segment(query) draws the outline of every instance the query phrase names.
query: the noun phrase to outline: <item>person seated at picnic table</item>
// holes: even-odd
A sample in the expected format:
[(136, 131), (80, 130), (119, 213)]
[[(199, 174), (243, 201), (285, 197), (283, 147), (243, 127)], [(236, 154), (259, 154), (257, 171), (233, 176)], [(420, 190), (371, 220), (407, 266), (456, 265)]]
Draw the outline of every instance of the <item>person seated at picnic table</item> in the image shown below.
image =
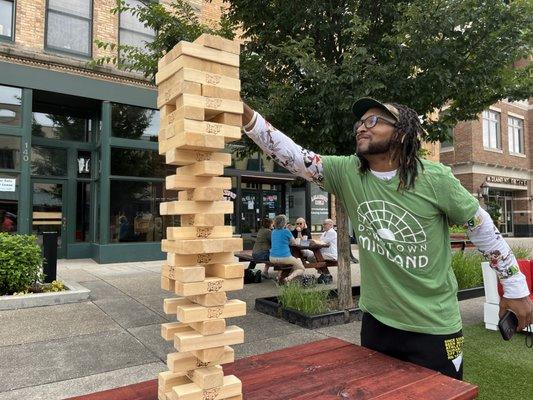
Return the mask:
[[(250, 263), (249, 268), (254, 268), (257, 261), (269, 261), (270, 251), (271, 246), (272, 224), (272, 220), (269, 218), (263, 218), (261, 222), (261, 228), (258, 230), (256, 240), (253, 247), (252, 251), (252, 255), (253, 259)], [(268, 271), (269, 267), (265, 265), (263, 275), (265, 278), (268, 277)]]
[[(338, 256), (337, 247), (337, 233), (334, 228), (334, 223), (332, 219), (325, 219), (322, 224), (324, 230), (323, 231), (319, 239), (311, 239), (310, 242), (311, 245), (315, 244), (322, 245), (328, 245), (328, 247), (324, 247), (320, 249), (322, 256), (325, 260), (332, 260), (336, 261)], [(309, 261), (316, 262), (316, 258), (313, 252), (309, 250), (303, 250), (304, 254)]]
[(295, 239), (307, 240), (307, 239), (311, 237), (309, 229), (307, 226), (305, 219), (301, 217), (300, 217), (296, 219), (294, 231), (292, 229), (292, 234)]
[(288, 220), (286, 216), (281, 214), (274, 218), (273, 226), (274, 228), (272, 232), (271, 239), (272, 246), (270, 252), (270, 262), (278, 264), (287, 264), (292, 266), (291, 272), (285, 281), (288, 282), (304, 273), (304, 266), (301, 260), (292, 256), (289, 245), (292, 244), (296, 244), (296, 241), (289, 230), (286, 228)]

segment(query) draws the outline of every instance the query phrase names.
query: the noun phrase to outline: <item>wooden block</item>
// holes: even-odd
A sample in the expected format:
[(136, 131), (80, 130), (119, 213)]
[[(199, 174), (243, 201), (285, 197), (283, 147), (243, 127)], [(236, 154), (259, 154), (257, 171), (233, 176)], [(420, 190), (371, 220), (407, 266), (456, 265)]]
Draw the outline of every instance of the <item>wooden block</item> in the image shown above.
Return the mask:
[(232, 279), (227, 279), (211, 278), (207, 277), (203, 282), (187, 283), (182, 283), (178, 281), (176, 283), (175, 293), (181, 296), (191, 296), (219, 292), (225, 292), (243, 289), (244, 282), (242, 278)]
[(158, 400), (169, 400), (171, 399), (171, 395), (170, 391), (166, 393), (163, 390), (159, 389), (158, 390)]
[(160, 108), (160, 123), (172, 113), (177, 110), (176, 109), (175, 104), (166, 104), (161, 107)]
[(159, 60), (159, 64), (158, 71), (156, 75), (156, 84), (159, 85), (166, 80), (172, 77), (178, 71), (184, 68), (189, 68), (195, 70), (204, 71), (211, 74), (221, 75), (225, 77), (229, 77), (235, 79), (239, 79), (239, 68), (234, 66), (227, 65), (205, 60), (187, 55), (183, 55), (176, 58), (174, 54), (169, 53)]
[(243, 400), (243, 396), (241, 393), (240, 395), (229, 397), (224, 400)]
[(224, 113), (220, 113), (209, 120), (212, 122), (220, 123), (225, 125), (229, 125), (241, 127), (242, 125), (242, 115), (240, 114)]
[[(226, 323), (225, 319), (215, 319), (211, 320), (190, 323), (189, 325), (192, 328), (196, 331), (205, 336), (218, 334), (223, 333), (226, 329)], [(215, 294), (210, 294), (208, 295), (199, 295), (202, 296), (210, 296)], [(187, 297), (193, 302), (192, 297)], [(223, 293), (223, 294), (225, 298), (225, 293)], [(200, 297), (198, 296), (192, 296), (195, 297)]]
[(222, 367), (218, 365), (214, 366), (203, 367), (193, 370), (188, 371), (187, 375), (190, 380), (202, 389), (209, 389), (223, 385), (223, 376), (224, 376)]
[(206, 228), (200, 227), (167, 227), (167, 240), (191, 239), (202, 238), (208, 239), (217, 238), (231, 238), (233, 234), (233, 227), (229, 226), (215, 226)]
[[(166, 130), (167, 127), (174, 124), (177, 120), (178, 121), (186, 119), (191, 120), (196, 120), (203, 121), (204, 117), (204, 110), (199, 108), (191, 107), (184, 107), (177, 109), (173, 104), (173, 110), (166, 115), (160, 117), (160, 123), (161, 131)], [(172, 129), (165, 133), (165, 137), (171, 138), (175, 133), (175, 129)], [(163, 107), (169, 107), (167, 104)]]
[(228, 201), (223, 197), (224, 189), (212, 188), (197, 188), (178, 192), (178, 201)]
[(225, 292), (214, 293), (194, 296), (187, 297), (187, 299), (196, 304), (199, 304), (206, 307), (217, 306), (224, 305), (227, 301), (227, 297)]
[[(211, 277), (215, 277), (227, 279), (240, 278), (244, 278), (244, 266), (239, 263), (233, 263), (231, 264), (212, 264), (205, 267), (206, 276)], [(176, 280), (181, 280), (179, 279), (176, 278)]]
[(224, 174), (224, 168), (223, 164), (216, 161), (199, 161), (193, 164), (188, 165), (180, 167), (176, 169), (176, 176), (198, 176), (203, 177), (220, 176)]
[(180, 216), (180, 221), (182, 226), (208, 227), (222, 225), (224, 224), (224, 214), (189, 214)]
[(194, 150), (172, 149), (166, 152), (166, 164), (176, 165), (180, 166), (184, 165), (188, 165), (196, 162), (205, 160), (216, 161), (221, 163), (225, 166), (230, 166), (232, 162), (230, 153), (209, 152)]
[(222, 37), (204, 33), (193, 42), (203, 46), (214, 48), (223, 51), (235, 54), (240, 54), (240, 44), (238, 41), (227, 39)]
[(196, 177), (182, 176), (172, 175), (166, 177), (166, 188), (170, 190), (184, 190), (193, 189), (199, 187), (206, 187), (224, 189), (231, 189), (232, 183), (231, 178), (227, 177)]
[(165, 298), (163, 302), (163, 309), (165, 313), (166, 314), (171, 315), (176, 314), (178, 305), (187, 305), (191, 302), (188, 299), (184, 298)]
[[(204, 86), (209, 86), (229, 90), (240, 93), (241, 87), (241, 83), (239, 79), (234, 78), (197, 69), (187, 68), (180, 68), (182, 69), (176, 70), (174, 74), (164, 81), (157, 87), (160, 93), (162, 89), (167, 90), (184, 82), (188, 84), (192, 84)], [(195, 95), (200, 93), (191, 93)], [(235, 99), (240, 100), (240, 97)]]
[(176, 107), (178, 108), (188, 106), (193, 107), (204, 108), (205, 111), (204, 116), (205, 119), (209, 119), (218, 114), (225, 112), (236, 114), (243, 114), (243, 103), (239, 101), (223, 99), (224, 98), (207, 97), (189, 94), (183, 94), (176, 99)]
[(165, 371), (158, 374), (158, 389), (162, 390), (165, 393), (171, 391), (172, 387), (180, 385), (187, 384), (191, 382), (189, 378), (187, 377), (185, 373), (174, 373), (169, 371)]
[[(240, 101), (241, 97), (239, 90), (234, 90), (226, 88), (219, 87), (211, 85), (202, 85), (201, 94), (202, 96), (209, 97), (227, 99), (231, 100)], [(197, 94), (195, 93), (189, 93), (190, 94)]]
[(171, 400), (206, 400), (210, 399), (217, 400), (226, 399), (231, 397), (240, 395), (242, 392), (242, 384), (240, 380), (233, 375), (223, 377), (223, 385), (219, 387), (203, 390), (193, 383), (181, 385), (182, 386), (173, 387), (170, 397)]
[(238, 251), (242, 250), (243, 244), (242, 238), (221, 238), (219, 239), (207, 239), (177, 240), (162, 240), (162, 251), (180, 254), (216, 253)]
[(164, 134), (160, 132), (160, 137), (169, 138), (158, 142), (159, 154), (163, 155), (174, 148), (184, 150), (216, 151), (220, 151), (223, 150), (227, 139), (224, 136), (211, 134), (204, 134), (189, 132), (179, 132), (175, 133), (171, 136), (167, 136), (166, 130)]
[(225, 253), (208, 254), (188, 255), (181, 255), (173, 253), (167, 253), (167, 264), (175, 266), (185, 266), (199, 264), (205, 265), (215, 263), (231, 263), (235, 261), (235, 258), (232, 252)]
[(213, 362), (221, 357), (224, 353), (224, 348), (229, 346), (221, 347), (215, 347), (196, 351), (192, 351), (192, 354), (196, 356), (197, 358), (203, 362)]
[(164, 290), (170, 291), (174, 291), (175, 289), (175, 281), (167, 277), (162, 276), (161, 279), (161, 288)]
[(162, 268), (162, 275), (174, 280), (177, 280), (181, 282), (202, 282), (205, 278), (205, 270), (204, 266), (198, 265), (189, 266), (181, 267), (177, 267), (166, 264)]
[[(167, 130), (166, 137), (169, 138), (173, 136), (167, 131), (174, 129), (175, 134), (182, 132), (199, 133), (209, 135), (218, 135), (233, 139), (241, 139), (241, 132), (238, 126), (225, 125), (220, 123), (216, 123), (211, 121), (206, 121), (190, 119), (185, 115), (185, 119), (175, 119), (174, 122), (166, 127)], [(187, 110), (186, 106), (184, 111), (179, 107), (180, 113)]]
[[(184, 41), (180, 41), (174, 48), (161, 58), (158, 64), (158, 69), (163, 69), (162, 67), (168, 66), (172, 64), (172, 61), (183, 55), (185, 55), (199, 59), (226, 65), (238, 68), (240, 64), (239, 59), (239, 54), (231, 53), (217, 49), (203, 46), (198, 44)], [(201, 70), (204, 68), (196, 68)]]
[(226, 304), (222, 306), (210, 307), (206, 307), (190, 302), (187, 304), (180, 304), (177, 308), (177, 317), (179, 321), (184, 323), (197, 322), (210, 319), (228, 318), (245, 315), (246, 313), (246, 303), (240, 300), (233, 299), (226, 302)]
[(175, 104), (178, 97), (184, 94), (198, 95), (202, 95), (202, 85), (199, 83), (181, 81), (177, 80), (177, 77), (173, 77), (168, 80), (158, 87), (157, 106), (160, 109), (163, 105), (170, 104)]
[(199, 359), (191, 352), (187, 352), (171, 353), (167, 355), (167, 365), (170, 371), (174, 373), (185, 373), (190, 370), (202, 367), (213, 365), (232, 363), (235, 359), (234, 350), (228, 346), (224, 346), (220, 354), (220, 357), (210, 362), (204, 362)]
[(174, 322), (172, 323), (165, 323), (161, 325), (161, 335), (163, 339), (167, 341), (170, 341), (174, 340), (174, 334), (178, 332), (188, 331), (194, 328), (186, 324), (184, 324), (180, 322)]
[(221, 201), (198, 202), (196, 201), (178, 201), (164, 202), (160, 203), (160, 211), (161, 215), (182, 215), (203, 213), (208, 214), (229, 214), (233, 213), (233, 202), (221, 200)]

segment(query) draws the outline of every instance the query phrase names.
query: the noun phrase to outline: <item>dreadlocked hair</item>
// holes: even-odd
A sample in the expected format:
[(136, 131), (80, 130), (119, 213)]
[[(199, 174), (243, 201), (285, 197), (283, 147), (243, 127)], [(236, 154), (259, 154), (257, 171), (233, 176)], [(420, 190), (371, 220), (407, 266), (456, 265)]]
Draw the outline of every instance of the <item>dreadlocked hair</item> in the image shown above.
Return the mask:
[[(392, 141), (392, 147), (391, 160), (399, 158), (399, 165), (398, 174), (399, 178), (398, 191), (408, 190), (413, 188), (418, 174), (418, 165), (423, 169), (423, 165), (419, 157), (418, 153), (421, 147), (419, 135), (423, 130), (417, 114), (414, 110), (406, 106), (395, 103), (390, 103), (399, 110), (399, 120), (395, 125)], [(370, 170), (368, 162), (364, 157), (360, 157), (360, 171), (364, 173)]]

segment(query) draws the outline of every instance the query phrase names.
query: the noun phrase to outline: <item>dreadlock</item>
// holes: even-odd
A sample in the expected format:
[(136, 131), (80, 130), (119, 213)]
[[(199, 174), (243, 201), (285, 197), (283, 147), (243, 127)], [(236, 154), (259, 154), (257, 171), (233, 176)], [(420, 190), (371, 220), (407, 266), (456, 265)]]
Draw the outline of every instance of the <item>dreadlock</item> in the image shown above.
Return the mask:
[[(395, 103), (391, 104), (399, 110), (399, 120), (395, 125), (393, 136), (391, 140), (392, 148), (391, 159), (399, 159), (399, 178), (398, 191), (413, 189), (418, 173), (418, 164), (423, 169), (422, 163), (418, 155), (421, 145), (419, 134), (424, 132), (417, 114), (414, 110), (406, 106)], [(370, 170), (369, 165), (365, 157), (360, 157), (360, 171), (364, 173)]]

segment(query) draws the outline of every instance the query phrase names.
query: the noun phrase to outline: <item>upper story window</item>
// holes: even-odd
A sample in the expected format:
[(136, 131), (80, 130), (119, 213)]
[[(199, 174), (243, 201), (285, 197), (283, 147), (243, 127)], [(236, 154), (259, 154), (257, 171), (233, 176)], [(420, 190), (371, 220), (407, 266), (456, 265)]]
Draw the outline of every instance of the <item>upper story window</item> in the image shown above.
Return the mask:
[(0, 0), (0, 38), (11, 40), (13, 40), (13, 36), (14, 30), (13, 28), (14, 24), (14, 11), (15, 9), (14, 4), (14, 0)]
[(448, 128), (448, 138), (445, 140), (441, 142), (441, 150), (444, 150), (453, 149), (454, 145), (454, 139), (453, 128), (449, 127), (451, 128)]
[(500, 118), (500, 113), (492, 110), (483, 111), (483, 147), (491, 149), (501, 149)]
[[(120, 25), (119, 40), (121, 45), (126, 45), (133, 46), (141, 50), (145, 47), (146, 43), (152, 42), (155, 37), (156, 33), (153, 29), (144, 26), (144, 25), (130, 10), (121, 12), (120, 17)], [(144, 6), (146, 2), (138, 0), (126, 0), (125, 2), (128, 7), (136, 8), (140, 6)]]
[(60, 51), (87, 57), (91, 57), (92, 27), (92, 0), (48, 0), (47, 14), (46, 43), (47, 48)]
[(524, 144), (523, 125), (523, 120), (512, 116), (508, 116), (508, 128), (509, 148), (509, 152), (512, 153), (525, 154)]

